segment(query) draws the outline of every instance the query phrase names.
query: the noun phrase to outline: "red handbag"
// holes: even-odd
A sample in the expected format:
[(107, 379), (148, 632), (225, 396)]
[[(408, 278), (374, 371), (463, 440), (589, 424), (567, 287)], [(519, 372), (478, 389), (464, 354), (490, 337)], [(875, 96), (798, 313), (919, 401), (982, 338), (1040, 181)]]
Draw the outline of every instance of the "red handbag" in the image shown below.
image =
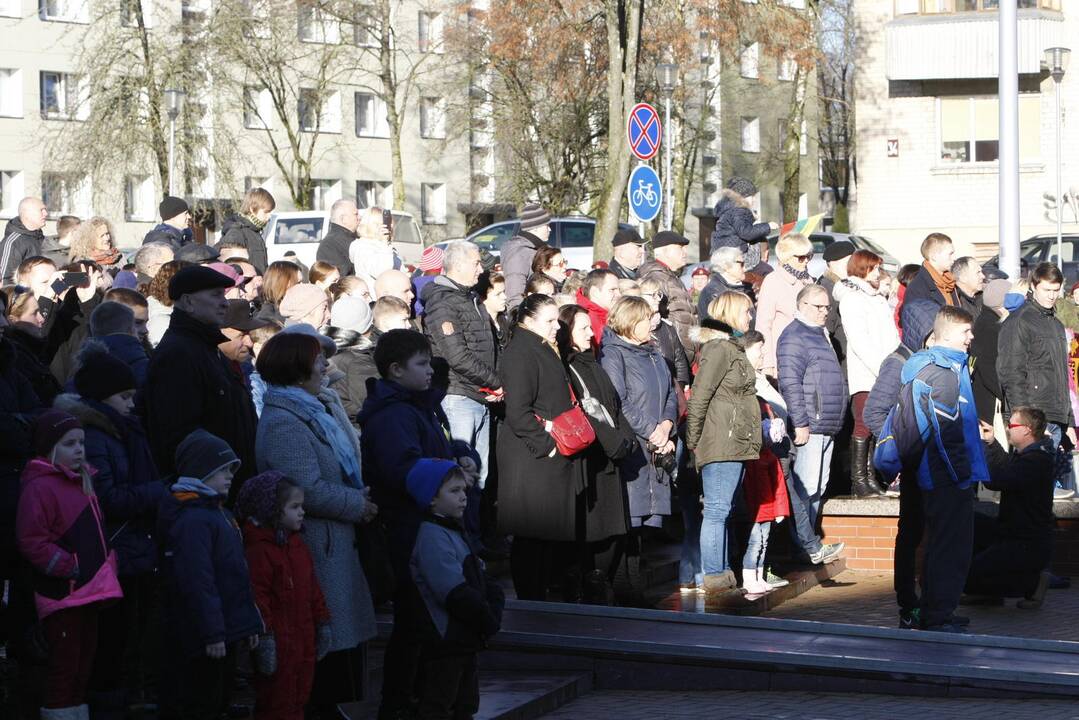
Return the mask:
[[(594, 430), (586, 415), (582, 409), (571, 386), (568, 387), (573, 404), (571, 408), (551, 420), (552, 427), (550, 433), (555, 442), (559, 453), (564, 456), (569, 457), (577, 454), (588, 448), (597, 439)], [(547, 422), (536, 414), (537, 419), (542, 423)]]

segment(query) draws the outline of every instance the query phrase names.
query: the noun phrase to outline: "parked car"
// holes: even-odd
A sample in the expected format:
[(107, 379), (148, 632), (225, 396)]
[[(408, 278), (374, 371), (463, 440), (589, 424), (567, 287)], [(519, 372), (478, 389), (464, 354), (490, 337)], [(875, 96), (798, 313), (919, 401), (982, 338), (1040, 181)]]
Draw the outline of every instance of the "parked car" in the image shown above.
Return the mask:
[[(263, 236), (267, 244), (268, 260), (272, 262), (294, 256), (308, 267), (315, 262), (318, 244), (329, 230), (330, 221), (328, 211), (294, 211), (290, 212), (273, 212), (263, 231)], [(393, 242), (404, 263), (418, 263), (425, 244), (423, 234), (411, 213), (392, 211), (394, 222)]]
[[(562, 250), (569, 269), (589, 270), (593, 263), (593, 243), (595, 228), (595, 220), (584, 216), (551, 218), (549, 244)], [(503, 244), (519, 232), (520, 222), (517, 218), (492, 224), (469, 235), (466, 239), (498, 257)], [(635, 229), (634, 225), (619, 223), (619, 229)], [(435, 244), (444, 249), (449, 241)]]
[[(1030, 269), (1042, 262), (1057, 263), (1057, 239), (1055, 234), (1044, 234), (1034, 236), (1020, 243), (1020, 275), (1025, 278)], [(1079, 280), (1079, 234), (1062, 234), (1063, 271), (1065, 278), (1065, 288)], [(989, 259), (983, 266), (983, 271), (988, 279), (1008, 277), (999, 268), (999, 254)]]

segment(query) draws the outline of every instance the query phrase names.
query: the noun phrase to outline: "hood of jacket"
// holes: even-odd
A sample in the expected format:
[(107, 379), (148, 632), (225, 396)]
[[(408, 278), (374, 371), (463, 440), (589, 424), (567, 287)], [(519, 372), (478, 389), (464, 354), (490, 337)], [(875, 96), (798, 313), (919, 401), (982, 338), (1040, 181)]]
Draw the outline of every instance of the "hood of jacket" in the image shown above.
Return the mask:
[(535, 235), (527, 231), (521, 230), (504, 244), (502, 251), (504, 254), (506, 246), (515, 247), (530, 247), (537, 250), (543, 247), (547, 244)]
[(181, 501), (188, 499), (182, 496), (193, 494), (203, 498), (218, 500), (223, 500), (224, 496), (219, 494), (200, 480), (195, 478), (180, 476), (173, 485), (170, 486), (170, 492)]
[(916, 353), (905, 363), (901, 372), (901, 380), (904, 385), (912, 381), (917, 374), (930, 363), (959, 372), (967, 364), (968, 356), (966, 352), (943, 347), (938, 345), (926, 349)]
[(603, 333), (602, 351), (606, 352), (611, 349), (617, 348), (622, 351), (642, 355), (659, 355), (658, 350), (652, 342), (648, 342), (640, 345), (634, 344), (627, 341), (615, 333), (609, 327), (605, 327)]
[(439, 407), (444, 396), (444, 392), (438, 388), (432, 387), (425, 391), (418, 392), (407, 389), (392, 381), (384, 380), (376, 380), (371, 388), (362, 408), (357, 417), (357, 421), (362, 426), (373, 416), (392, 404), (403, 403), (430, 410)]
[(111, 355), (128, 365), (141, 361), (148, 361), (148, 356), (144, 347), (137, 337), (124, 334), (112, 334), (95, 339), (105, 345)]
[(750, 208), (748, 202), (740, 195), (729, 189), (723, 189), (721, 196), (714, 207), (713, 215), (718, 218), (722, 214), (727, 211), (734, 208)]
[(724, 324), (712, 319), (706, 319), (702, 325), (693, 327), (690, 331), (690, 338), (697, 344), (702, 345), (713, 340), (721, 340), (730, 339), (732, 335), (731, 328)]
[(19, 217), (14, 217), (7, 223), (4, 234), (5, 237), (14, 233), (16, 233), (33, 238), (42, 243), (45, 237), (42, 229), (32, 231), (27, 229)]
[[(261, 230), (248, 218), (238, 214), (226, 218), (222, 225), (220, 237), (224, 238), (229, 232), (235, 229), (261, 234)], [(222, 258), (223, 260), (228, 258)]]
[(321, 329), (321, 333), (333, 340), (338, 351), (345, 349), (365, 350), (375, 347), (369, 338), (355, 331), (344, 328), (332, 326), (326, 326)]
[[(66, 480), (77, 486), (81, 487), (82, 479), (80, 474), (66, 467), (54, 465), (46, 458), (39, 456), (30, 460), (26, 465), (21, 476), (23, 487), (41, 478), (54, 478)], [(92, 476), (97, 471), (84, 461), (85, 466)]]

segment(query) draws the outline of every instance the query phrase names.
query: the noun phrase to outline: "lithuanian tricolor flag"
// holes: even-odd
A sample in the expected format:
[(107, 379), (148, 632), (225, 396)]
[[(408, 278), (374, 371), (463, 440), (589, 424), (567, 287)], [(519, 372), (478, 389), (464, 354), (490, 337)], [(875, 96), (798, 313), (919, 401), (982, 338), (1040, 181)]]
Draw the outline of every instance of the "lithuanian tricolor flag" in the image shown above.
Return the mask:
[(781, 237), (791, 233), (797, 233), (809, 236), (816, 229), (825, 214), (821, 213), (789, 223), (783, 225), (780, 230)]

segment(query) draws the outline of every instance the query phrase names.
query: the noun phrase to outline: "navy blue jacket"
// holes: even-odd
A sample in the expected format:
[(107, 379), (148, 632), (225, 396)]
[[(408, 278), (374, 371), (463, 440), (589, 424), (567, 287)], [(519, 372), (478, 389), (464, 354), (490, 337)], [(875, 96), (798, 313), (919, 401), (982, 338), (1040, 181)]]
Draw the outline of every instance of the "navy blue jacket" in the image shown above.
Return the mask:
[(702, 322), (706, 319), (712, 319), (708, 312), (708, 307), (714, 299), (726, 292), (740, 292), (745, 294), (755, 301), (756, 299), (751, 286), (744, 283), (733, 285), (726, 280), (718, 271), (713, 271), (708, 284), (701, 291), (698, 302), (698, 317)]
[(167, 244), (176, 252), (182, 247), (193, 241), (193, 235), (190, 228), (181, 230), (165, 223), (160, 223), (147, 233), (144, 237), (143, 245), (155, 242)]
[(139, 338), (131, 335), (121, 334), (114, 334), (101, 337), (96, 339), (106, 345), (110, 354), (128, 365), (135, 377), (137, 388), (142, 388), (145, 384), (149, 362), (149, 358), (146, 351)]
[(901, 344), (882, 362), (876, 379), (866, 401), (863, 412), (863, 421), (875, 437), (879, 437), (888, 414), (898, 401), (902, 386), (901, 375), (902, 367), (912, 354), (910, 349)]
[(264, 632), (264, 626), (255, 602), (240, 529), (231, 513), (223, 506), (224, 496), (211, 495), (205, 485), (189, 478), (182, 478), (164, 498), (159, 511), (159, 532), (163, 542), (164, 596), (168, 611), (168, 622), (187, 657), (204, 655), (206, 645), (223, 641), (230, 643)]
[(714, 212), (716, 219), (715, 228), (711, 236), (711, 253), (722, 247), (736, 247), (744, 253), (748, 250), (748, 243), (757, 243), (765, 240), (771, 231), (770, 224), (756, 222), (752, 211), (740, 204), (730, 197), (724, 196), (715, 204)]
[[(920, 299), (927, 299), (940, 306), (948, 304), (943, 294), (937, 287), (928, 269), (923, 265), (907, 286), (904, 296), (904, 303)], [(961, 307), (958, 291), (953, 291), (951, 304), (956, 307)]]
[(846, 378), (825, 328), (810, 326), (797, 317), (781, 334), (777, 344), (777, 361), (780, 391), (787, 405), (790, 422), (794, 428), (808, 426), (812, 434), (835, 435), (842, 429), (849, 399)]
[(156, 516), (158, 508), (166, 493), (166, 486), (159, 478), (146, 435), (137, 417), (133, 416), (124, 417), (108, 406), (100, 402), (68, 394), (59, 396), (54, 405), (81, 419), (85, 432), (86, 459), (97, 471), (93, 478), (94, 489), (105, 517), (105, 528), (110, 544), (117, 552), (120, 576), (157, 572), (159, 560), (156, 533)]
[(368, 395), (357, 418), (361, 430), (361, 450), (363, 475), (372, 492), (372, 496), (386, 522), (387, 531), (394, 537), (390, 549), (398, 569), (406, 569), (423, 513), (407, 490), (406, 479), (415, 462), (422, 458), (455, 459), (462, 456), (476, 457), (468, 444), (449, 440), (449, 422), (440, 404), (445, 393), (436, 387), (422, 392), (411, 391), (394, 382), (381, 379), (372, 379), (368, 384)]

